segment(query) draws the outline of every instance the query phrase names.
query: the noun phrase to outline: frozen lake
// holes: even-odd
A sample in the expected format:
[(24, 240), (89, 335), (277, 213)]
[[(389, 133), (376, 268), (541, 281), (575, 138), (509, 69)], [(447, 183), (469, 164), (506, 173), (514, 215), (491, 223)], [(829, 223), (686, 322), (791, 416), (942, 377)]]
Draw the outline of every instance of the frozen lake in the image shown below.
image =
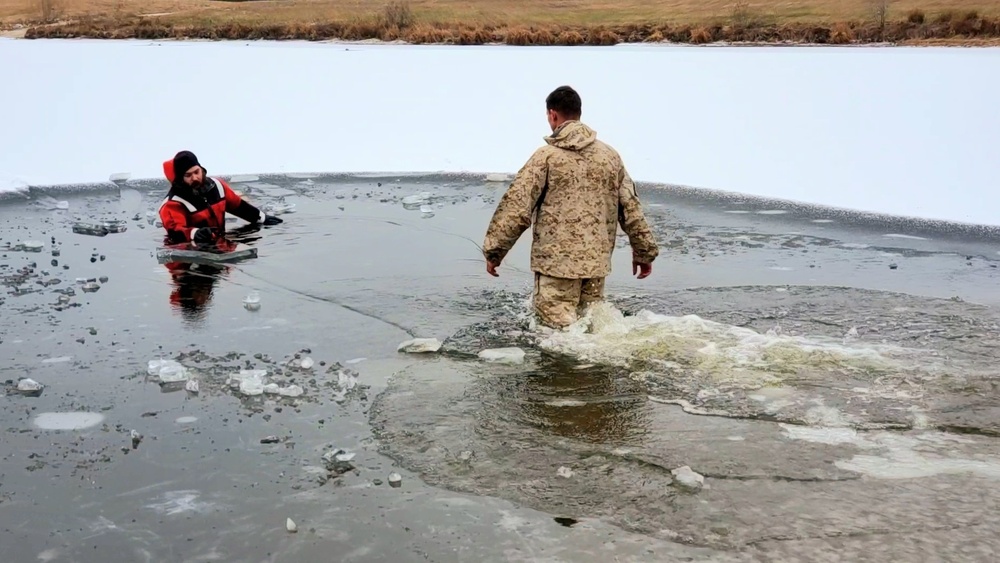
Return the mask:
[[(169, 270), (154, 257), (164, 233), (145, 217), (161, 200), (165, 184), (134, 182), (68, 193), (32, 191), (28, 200), (0, 202), (0, 386), (0, 540), (10, 561), (232, 561), (333, 559), (347, 561), (650, 561), (769, 561), (777, 558), (867, 560), (978, 560), (995, 549), (1000, 453), (995, 364), (1000, 336), (997, 238), (858, 221), (840, 214), (704, 199), (663, 190), (641, 193), (664, 254), (651, 278), (639, 281), (628, 275), (627, 252), (618, 251), (607, 291), (614, 301), (595, 318), (595, 330), (552, 336), (532, 332), (524, 319), (530, 294), (527, 245), (518, 245), (496, 279), (485, 274), (477, 245), (504, 184), (452, 177), (317, 177), (247, 177), (233, 184), (259, 205), (295, 205), (281, 226), (232, 234), (260, 251), (258, 258), (221, 269)], [(70, 232), (75, 220), (127, 220), (128, 230), (97, 238)], [(398, 353), (397, 344), (415, 337), (440, 339), (444, 348), (428, 355)], [(520, 364), (486, 363), (478, 352), (515, 346), (525, 351)], [(297, 398), (245, 386), (258, 373), (281, 389), (302, 388)], [(187, 379), (162, 385), (161, 359), (177, 361)], [(37, 397), (12, 391), (22, 376), (45, 386)], [(701, 491), (684, 486), (684, 466), (704, 478)], [(252, 291), (260, 296), (259, 310), (243, 307)]]
[(0, 92), (6, 112), (0, 142), (0, 190), (35, 185), (106, 181), (112, 173), (126, 172), (135, 177), (160, 177), (160, 163), (182, 149), (194, 150), (212, 173), (411, 171), (515, 172), (546, 135), (543, 98), (557, 85), (569, 83), (583, 94), (585, 121), (620, 151), (636, 180), (683, 185), (884, 213), (1000, 226), (1000, 192), (993, 187), (1000, 170), (995, 148), (1000, 112), (991, 94), (1000, 86), (1000, 49), (769, 47), (765, 48), (677, 47), (650, 45), (556, 48), (363, 45), (247, 42), (33, 41), (0, 39), (0, 73), (11, 85)]

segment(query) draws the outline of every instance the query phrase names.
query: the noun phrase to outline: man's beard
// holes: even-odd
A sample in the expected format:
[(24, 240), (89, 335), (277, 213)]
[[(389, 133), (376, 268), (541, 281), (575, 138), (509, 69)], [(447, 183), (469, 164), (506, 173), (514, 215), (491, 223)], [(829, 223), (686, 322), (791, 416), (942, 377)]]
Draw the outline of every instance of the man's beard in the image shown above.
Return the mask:
[(189, 185), (193, 191), (198, 194), (203, 195), (206, 190), (206, 185), (203, 179), (202, 181), (194, 181)]

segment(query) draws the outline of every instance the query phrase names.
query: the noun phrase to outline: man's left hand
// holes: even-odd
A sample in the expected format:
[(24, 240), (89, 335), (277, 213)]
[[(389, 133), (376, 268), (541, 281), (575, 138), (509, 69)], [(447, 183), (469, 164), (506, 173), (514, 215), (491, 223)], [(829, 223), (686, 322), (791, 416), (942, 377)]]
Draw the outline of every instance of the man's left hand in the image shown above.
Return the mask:
[(263, 220), (263, 225), (268, 226), (279, 224), (283, 222), (283, 220), (276, 216), (272, 215), (265, 215), (264, 222)]

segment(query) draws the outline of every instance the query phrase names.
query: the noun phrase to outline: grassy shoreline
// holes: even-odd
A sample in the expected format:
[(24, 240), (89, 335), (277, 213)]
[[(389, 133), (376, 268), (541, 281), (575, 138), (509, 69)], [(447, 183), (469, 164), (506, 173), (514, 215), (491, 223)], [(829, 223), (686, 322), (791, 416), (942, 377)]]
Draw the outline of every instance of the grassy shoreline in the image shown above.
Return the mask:
[[(159, 5), (156, 0), (144, 4), (145, 13), (128, 12), (125, 0), (63, 0), (75, 3), (75, 11), (44, 12), (44, 17), (18, 21), (25, 39), (56, 38), (361, 41), (470, 45), (498, 44), (528, 46), (614, 45), (620, 43), (861, 45), (876, 44), (972, 46), (1000, 46), (1000, 7), (988, 6), (984, 15), (973, 0), (957, 0), (950, 3), (968, 6), (963, 9), (940, 9), (927, 13), (916, 7), (904, 12), (888, 0), (867, 0), (860, 17), (846, 17), (858, 11), (838, 11), (822, 10), (824, 0), (805, 0), (806, 9), (787, 13), (774, 0), (753, 4), (741, 1), (712, 8), (710, 0), (678, 10), (673, 2), (670, 10), (656, 2), (610, 6), (598, 0), (563, 0), (578, 5), (571, 9), (546, 7), (547, 2), (510, 4), (508, 13), (501, 9), (511, 0), (480, 0), (462, 10), (450, 0), (391, 1), (383, 4), (344, 0), (292, 0), (283, 3), (206, 0), (172, 0), (175, 11), (153, 12)], [(0, 14), (0, 28), (10, 29), (15, 16)], [(61, 0), (32, 0), (42, 6)]]

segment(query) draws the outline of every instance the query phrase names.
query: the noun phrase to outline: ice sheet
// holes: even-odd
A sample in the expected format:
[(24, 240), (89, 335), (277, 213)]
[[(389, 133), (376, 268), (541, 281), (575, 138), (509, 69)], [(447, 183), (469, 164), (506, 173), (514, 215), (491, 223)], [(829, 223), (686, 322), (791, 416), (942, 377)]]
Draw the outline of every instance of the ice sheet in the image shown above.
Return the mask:
[[(567, 82), (584, 96), (584, 120), (621, 152), (633, 178), (870, 211), (983, 224), (1000, 224), (1000, 193), (992, 185), (1000, 170), (992, 136), (1000, 127), (1000, 112), (990, 94), (1000, 86), (1000, 49), (777, 47), (747, 48), (638, 45), (607, 47), (406, 46), (284, 42), (209, 42), (0, 39), (0, 77), (17, 77), (16, 87), (0, 91), (7, 112), (0, 142), (0, 177), (16, 177), (40, 185), (106, 181), (110, 173), (128, 170), (134, 178), (161, 177), (161, 162), (183, 148), (195, 151), (212, 174), (251, 174), (273, 172), (433, 171), (515, 172), (547, 134), (543, 99), (554, 87)], [(164, 69), (196, 68), (205, 85), (164, 78)], [(184, 112), (197, 114), (204, 131), (180, 125)], [(64, 103), (66, 91), (73, 91), (73, 104)]]

